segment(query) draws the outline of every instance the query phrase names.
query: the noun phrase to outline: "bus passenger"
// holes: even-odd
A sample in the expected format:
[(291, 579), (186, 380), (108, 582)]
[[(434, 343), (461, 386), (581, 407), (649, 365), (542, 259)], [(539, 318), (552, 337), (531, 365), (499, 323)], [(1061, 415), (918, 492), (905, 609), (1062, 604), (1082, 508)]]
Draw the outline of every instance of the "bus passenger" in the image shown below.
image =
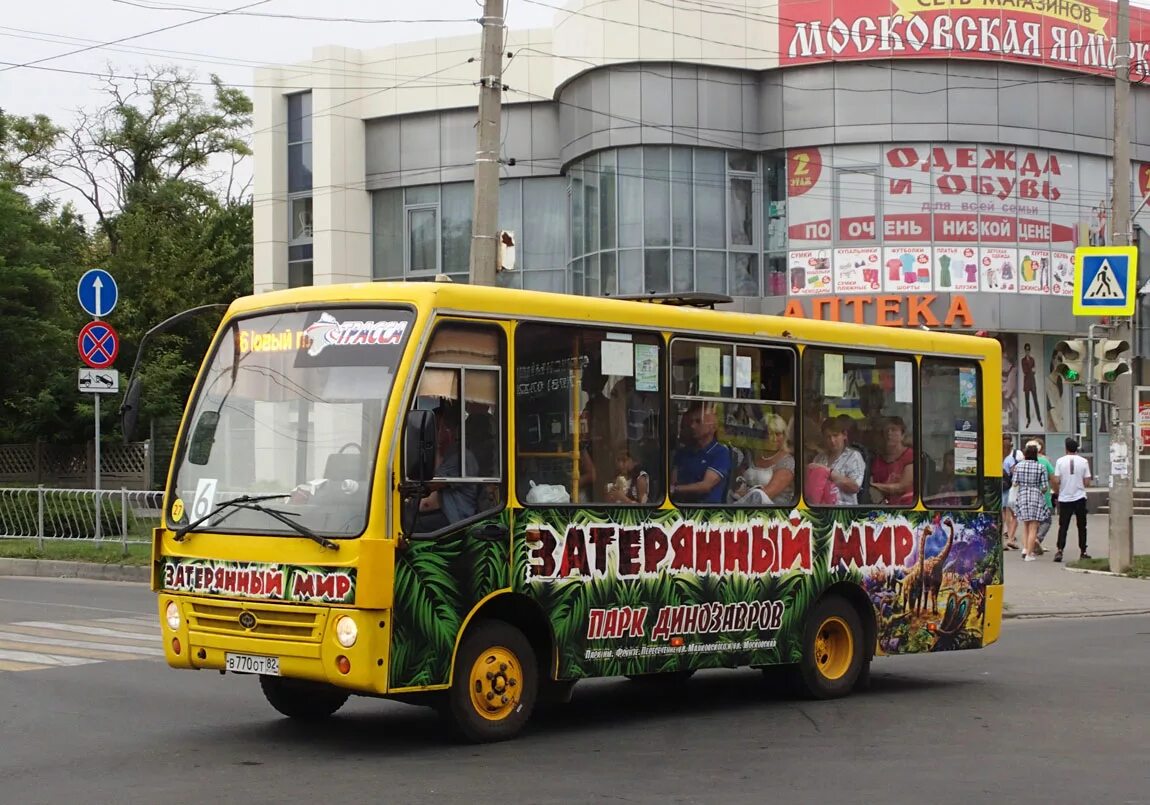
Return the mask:
[(752, 453), (751, 464), (741, 475), (736, 485), (736, 505), (755, 506), (789, 505), (793, 502), (795, 462), (786, 440), (787, 423), (780, 415), (770, 415), (767, 420), (767, 435), (765, 447)]
[(607, 486), (607, 501), (625, 504), (647, 504), (650, 492), (650, 478), (648, 472), (634, 457), (629, 447), (625, 445), (616, 450), (616, 468), (618, 474), (616, 480)]
[(914, 457), (912, 448), (905, 444), (906, 428), (904, 421), (898, 415), (887, 418), (883, 433), (883, 442), (872, 460), (871, 467), (871, 487), (881, 494), (881, 498), (878, 502), (894, 506), (912, 505), (915, 499), (914, 480)]
[(727, 483), (731, 469), (731, 451), (716, 439), (716, 414), (714, 406), (696, 402), (691, 405), (683, 419), (687, 431), (680, 436), (686, 443), (675, 452), (673, 459), (670, 492), (672, 501), (676, 503), (725, 503)]
[[(433, 532), (473, 516), (478, 512), (478, 501), (480, 485), (472, 483), (450, 483), (433, 481), (428, 486), (430, 492), (420, 500), (418, 516), (415, 529), (417, 533)], [(437, 409), (436, 428), (436, 467), (434, 471), (434, 478), (459, 478), (464, 476), (456, 431), (458, 419), (442, 408)], [(466, 476), (478, 476), (478, 462), (468, 449)]]
[(836, 416), (825, 420), (822, 425), (823, 449), (816, 453), (807, 468), (807, 484), (804, 493), (809, 503), (816, 505), (858, 505), (857, 497), (866, 473), (865, 461), (860, 451), (847, 446), (848, 435), (846, 426)]

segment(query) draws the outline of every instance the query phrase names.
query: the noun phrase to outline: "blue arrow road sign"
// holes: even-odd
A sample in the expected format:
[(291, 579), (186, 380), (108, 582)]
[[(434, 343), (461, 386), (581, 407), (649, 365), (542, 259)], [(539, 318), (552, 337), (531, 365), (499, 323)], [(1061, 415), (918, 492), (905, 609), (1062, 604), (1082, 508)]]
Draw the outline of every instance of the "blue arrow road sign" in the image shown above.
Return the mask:
[(118, 299), (118, 289), (115, 281), (109, 273), (102, 269), (90, 269), (80, 279), (77, 286), (77, 297), (82, 308), (90, 315), (97, 318), (101, 318), (110, 314), (115, 307)]

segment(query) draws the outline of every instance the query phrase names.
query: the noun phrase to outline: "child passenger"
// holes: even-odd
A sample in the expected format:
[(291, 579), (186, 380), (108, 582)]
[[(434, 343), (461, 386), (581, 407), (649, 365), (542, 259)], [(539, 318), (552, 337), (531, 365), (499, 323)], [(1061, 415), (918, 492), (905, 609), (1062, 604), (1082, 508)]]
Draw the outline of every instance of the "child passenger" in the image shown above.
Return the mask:
[(616, 452), (616, 462), (617, 478), (607, 486), (606, 492), (608, 501), (622, 504), (643, 505), (647, 504), (650, 492), (650, 480), (648, 472), (638, 463), (627, 446), (622, 446)]

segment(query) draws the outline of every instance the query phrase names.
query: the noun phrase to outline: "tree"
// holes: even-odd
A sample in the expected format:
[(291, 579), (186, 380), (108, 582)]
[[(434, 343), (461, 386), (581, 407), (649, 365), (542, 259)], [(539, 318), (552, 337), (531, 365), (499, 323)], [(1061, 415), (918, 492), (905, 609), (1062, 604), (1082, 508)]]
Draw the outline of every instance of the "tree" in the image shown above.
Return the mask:
[[(125, 77), (110, 73), (104, 81), (109, 101), (94, 112), (79, 111), (77, 122), (43, 157), (43, 164), (53, 180), (81, 194), (95, 211), (98, 227), (107, 240), (109, 252), (115, 253), (120, 246), (119, 215), (135, 202), (173, 182), (208, 188), (233, 172), (238, 162), (251, 153), (243, 134), (251, 124), (252, 102), (242, 91), (225, 86), (216, 75), (211, 78), (214, 94), (211, 104), (196, 90), (191, 75), (173, 67), (159, 67), (140, 75)], [(229, 161), (230, 171), (214, 168), (217, 158)]]
[[(252, 289), (251, 199), (232, 197), (237, 163), (251, 153), (244, 136), (251, 119), (251, 100), (213, 77), (210, 99), (201, 95), (190, 76), (173, 68), (156, 68), (132, 77), (109, 75), (105, 82), (107, 103), (93, 111), (80, 111), (75, 126), (60, 130), (45, 117), (17, 118), (0, 114), (0, 320), (0, 331), (21, 354), (17, 381), (0, 405), (0, 440), (22, 440), (40, 435), (76, 442), (91, 437), (91, 395), (77, 395), (75, 335), (85, 317), (73, 301), (75, 282), (85, 269), (98, 266), (110, 270), (119, 284), (120, 302), (109, 320), (122, 337), (117, 369), (129, 369), (144, 331), (179, 311), (210, 302), (226, 302)], [(144, 416), (173, 417), (179, 415), (216, 322), (195, 320), (160, 338), (145, 359)], [(17, 187), (64, 186), (85, 199), (94, 211), (94, 227), (89, 233), (71, 207), (57, 210), (50, 202), (30, 203)], [(114, 431), (117, 405), (104, 406), (103, 433)]]

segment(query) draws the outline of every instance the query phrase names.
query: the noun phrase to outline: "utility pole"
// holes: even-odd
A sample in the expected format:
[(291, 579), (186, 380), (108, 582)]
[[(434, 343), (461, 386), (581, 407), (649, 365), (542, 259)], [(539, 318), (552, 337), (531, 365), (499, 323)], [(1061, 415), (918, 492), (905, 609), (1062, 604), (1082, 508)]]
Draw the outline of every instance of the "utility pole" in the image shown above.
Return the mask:
[(486, 0), (484, 5), (481, 71), (477, 131), (477, 147), (475, 169), (472, 241), (470, 259), (470, 283), (477, 285), (494, 285), (498, 260), (499, 158), (501, 118), (502, 68), (504, 37), (504, 0)]
[[(1123, 462), (1121, 473), (1115, 473), (1112, 465), (1109, 511), (1109, 565), (1112, 572), (1124, 572), (1131, 566), (1133, 550), (1132, 516), (1133, 512), (1133, 481), (1132, 477), (1133, 413), (1132, 373), (1118, 376), (1113, 385), (1114, 418), (1111, 430), (1111, 455)], [(1129, 0), (1118, 0), (1115, 54), (1113, 177), (1111, 214), (1114, 245), (1130, 245), (1132, 238), (1130, 200), (1129, 92), (1130, 52), (1129, 17)], [(1135, 344), (1130, 318), (1122, 317), (1115, 320), (1115, 337)], [(1136, 271), (1138, 266), (1132, 265), (1129, 270)]]

